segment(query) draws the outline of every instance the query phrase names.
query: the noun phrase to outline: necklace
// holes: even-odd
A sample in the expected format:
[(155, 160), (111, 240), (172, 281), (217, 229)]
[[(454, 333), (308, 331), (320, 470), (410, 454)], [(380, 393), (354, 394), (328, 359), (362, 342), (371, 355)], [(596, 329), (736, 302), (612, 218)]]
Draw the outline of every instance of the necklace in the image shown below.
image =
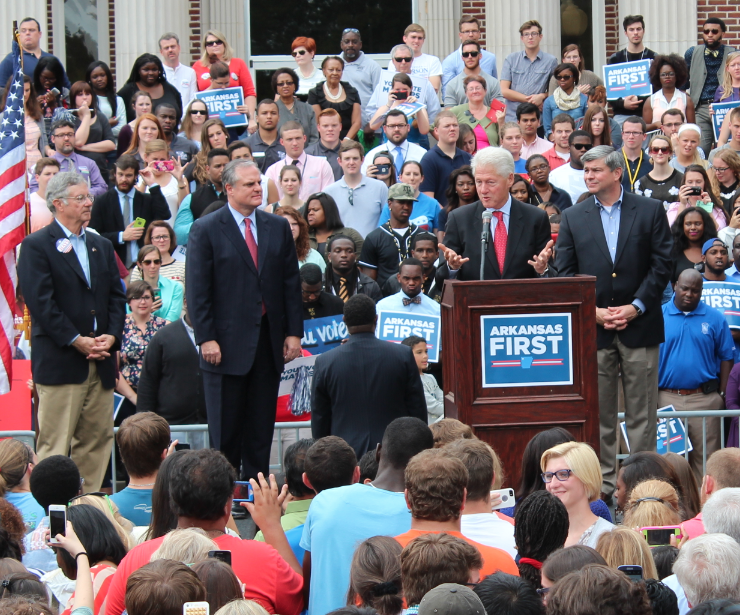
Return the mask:
[(129, 483), (128, 487), (148, 487), (156, 485), (154, 484), (156, 483), (138, 484)]
[(328, 87), (326, 82), (324, 82), (323, 87), (324, 92), (327, 98), (328, 99), (335, 102), (340, 98), (341, 98), (344, 92), (341, 83), (339, 83), (337, 95), (333, 95)]

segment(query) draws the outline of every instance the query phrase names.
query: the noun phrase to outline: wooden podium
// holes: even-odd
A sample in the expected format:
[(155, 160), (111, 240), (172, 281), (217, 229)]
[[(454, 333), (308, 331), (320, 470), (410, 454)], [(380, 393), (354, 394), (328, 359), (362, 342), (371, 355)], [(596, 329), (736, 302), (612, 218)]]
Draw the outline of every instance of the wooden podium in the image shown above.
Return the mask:
[(578, 441), (588, 442), (599, 455), (599, 428), (595, 304), (595, 276), (578, 276), (573, 278), (555, 278), (485, 281), (445, 281), (442, 302), (442, 354), (446, 418), (455, 418), (471, 426), (476, 436), (489, 443), (501, 458), (504, 465), (507, 486), (518, 487), (523, 450), (528, 442), (536, 433), (558, 425), (570, 431)]

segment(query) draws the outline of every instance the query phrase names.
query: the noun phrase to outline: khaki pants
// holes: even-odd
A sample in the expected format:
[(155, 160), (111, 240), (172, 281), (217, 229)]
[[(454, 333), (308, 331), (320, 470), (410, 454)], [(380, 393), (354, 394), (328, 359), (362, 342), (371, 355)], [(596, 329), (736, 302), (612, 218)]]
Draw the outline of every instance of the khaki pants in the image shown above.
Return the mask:
[[(720, 410), (725, 408), (723, 398), (717, 393), (706, 394), (700, 393), (689, 395), (680, 395), (660, 390), (659, 395), (659, 402), (660, 408), (671, 404), (678, 411)], [(703, 422), (702, 418), (689, 418), (688, 423), (688, 433), (693, 449), (689, 454), (689, 463), (700, 485), (703, 477), (703, 459), (704, 445), (702, 435)], [(722, 418), (717, 417), (706, 418), (706, 456), (707, 460), (712, 453), (721, 448), (721, 424)]]
[(56, 385), (37, 385), (39, 399), (38, 418), (39, 432), (37, 444), (37, 453), (40, 459), (55, 455), (69, 455), (71, 446), (71, 457), (77, 466), (84, 481), (83, 489), (85, 493), (99, 491), (110, 459), (113, 436), (113, 389), (104, 389), (98, 376), (96, 361), (89, 361), (89, 376), (82, 384)]
[(598, 371), (600, 427), (600, 456), (603, 478), (602, 490), (608, 495), (614, 492), (616, 485), (616, 467), (618, 419), (618, 389), (620, 372), (624, 394), (625, 420), (631, 452), (656, 449), (659, 346), (629, 348), (621, 344), (618, 333), (610, 346), (597, 351)]

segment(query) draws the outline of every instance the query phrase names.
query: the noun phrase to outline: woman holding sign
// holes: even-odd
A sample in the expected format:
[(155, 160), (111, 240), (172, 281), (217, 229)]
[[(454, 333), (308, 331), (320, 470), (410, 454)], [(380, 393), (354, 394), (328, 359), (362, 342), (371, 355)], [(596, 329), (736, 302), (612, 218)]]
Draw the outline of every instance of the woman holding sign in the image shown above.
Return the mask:
[[(740, 101), (740, 52), (733, 52), (728, 55), (726, 59), (725, 70), (723, 82), (716, 90), (714, 98), (714, 102), (728, 103)], [(729, 111), (725, 116), (718, 139), (717, 147), (721, 147), (726, 144), (730, 136), (730, 128)], [(710, 104), (710, 114), (714, 113)]]
[(648, 132), (659, 129), (661, 124), (661, 118), (664, 112), (670, 109), (678, 109), (684, 113), (687, 122), (695, 123), (695, 110), (693, 101), (686, 93), (677, 88), (685, 86), (688, 76), (688, 70), (685, 60), (676, 54), (658, 55), (651, 65), (649, 76), (654, 93), (645, 102), (642, 115), (647, 125)]

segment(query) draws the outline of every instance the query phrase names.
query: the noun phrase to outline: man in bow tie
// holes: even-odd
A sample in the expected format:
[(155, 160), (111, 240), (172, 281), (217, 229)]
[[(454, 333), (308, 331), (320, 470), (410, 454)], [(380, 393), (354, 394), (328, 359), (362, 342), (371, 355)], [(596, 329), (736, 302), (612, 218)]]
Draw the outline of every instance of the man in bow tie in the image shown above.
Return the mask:
[(688, 88), (695, 107), (696, 122), (702, 130), (701, 148), (707, 155), (711, 149), (713, 138), (712, 119), (710, 115), (710, 107), (725, 72), (726, 57), (736, 49), (723, 43), (723, 35), (727, 29), (724, 21), (717, 17), (709, 17), (704, 23), (702, 30), (703, 45), (692, 46), (685, 52), (684, 57), (689, 69), (689, 80), (684, 87)]
[(406, 311), (417, 314), (440, 316), (440, 304), (423, 293), (423, 265), (418, 259), (410, 257), (406, 259), (400, 264), (399, 271), (396, 277), (401, 287), (400, 291), (383, 299), (377, 303), (377, 311)]

